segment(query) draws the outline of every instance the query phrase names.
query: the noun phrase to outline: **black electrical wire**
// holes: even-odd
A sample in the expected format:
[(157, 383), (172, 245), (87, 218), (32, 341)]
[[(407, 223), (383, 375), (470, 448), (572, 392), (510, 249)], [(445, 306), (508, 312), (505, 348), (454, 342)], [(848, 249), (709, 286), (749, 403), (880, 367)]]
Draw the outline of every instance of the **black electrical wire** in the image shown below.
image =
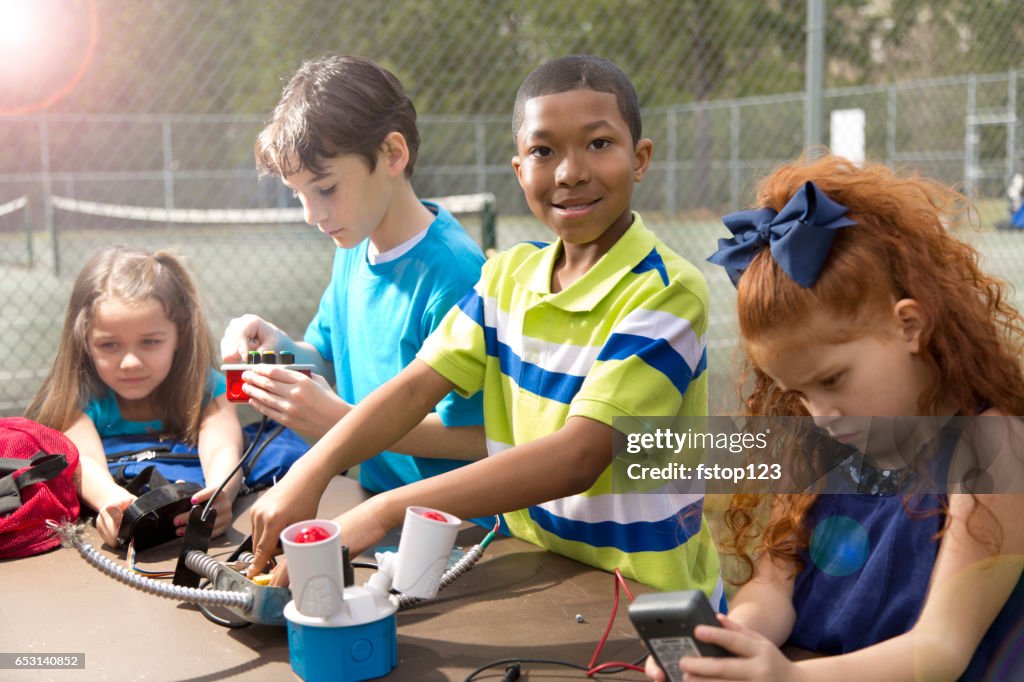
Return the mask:
[(503, 665), (508, 665), (512, 666), (524, 663), (533, 663), (551, 665), (558, 665), (584, 671), (588, 671), (588, 667), (569, 662), (552, 659), (516, 658), (507, 658), (494, 661), (479, 667), (473, 671), (465, 678), (465, 682), (472, 682), (477, 675), (489, 669)]
[[(227, 484), (244, 464), (253, 451), (268, 422), (268, 418), (264, 415), (256, 432), (238, 462), (216, 489), (207, 502), (202, 511), (201, 520), (205, 522), (209, 509)], [(202, 605), (198, 605), (199, 610), (205, 618), (218, 625), (233, 629), (245, 628), (253, 623), (245, 620), (231, 620), (218, 616)], [(210, 584), (207, 580), (200, 587), (205, 588)]]
[[(503, 665), (509, 665), (505, 672), (506, 679), (516, 679), (522, 671), (520, 664), (525, 663), (533, 663), (549, 665), (558, 665), (586, 672), (590, 671), (588, 667), (570, 662), (553, 659), (513, 658), (506, 658), (493, 661), (477, 668), (466, 677), (464, 682), (472, 682), (481, 672)], [(616, 674), (628, 670), (623, 666), (616, 666), (596, 671), (594, 675)], [(631, 665), (640, 666), (647, 657), (646, 653), (633, 661)], [(515, 677), (509, 678), (509, 669), (516, 667)]]
[[(197, 604), (198, 609), (206, 619), (220, 626), (232, 629), (240, 629), (252, 625), (251, 622), (243, 619), (235, 620), (231, 620), (218, 616), (211, 611), (205, 605)], [(200, 589), (208, 589), (212, 586), (209, 581), (205, 580), (200, 585)]]
[[(204, 507), (200, 519), (205, 522), (209, 509), (227, 484), (245, 463), (253, 451), (265, 429), (269, 419), (264, 415), (261, 420), (258, 428), (252, 439), (236, 465), (215, 490)], [(238, 629), (247, 627), (253, 623), (244, 619), (238, 620), (231, 620), (218, 616), (203, 605), (196, 605), (203, 616), (215, 624), (232, 629)], [(210, 585), (208, 581), (204, 581), (200, 588), (205, 588)]]
[(267, 416), (264, 415), (257, 430), (248, 446), (236, 465), (220, 484), (216, 489), (207, 502), (202, 511), (201, 520), (205, 522), (209, 510), (216, 499), (223, 489), (243, 465), (254, 450), (255, 446), (266, 427), (268, 420)]

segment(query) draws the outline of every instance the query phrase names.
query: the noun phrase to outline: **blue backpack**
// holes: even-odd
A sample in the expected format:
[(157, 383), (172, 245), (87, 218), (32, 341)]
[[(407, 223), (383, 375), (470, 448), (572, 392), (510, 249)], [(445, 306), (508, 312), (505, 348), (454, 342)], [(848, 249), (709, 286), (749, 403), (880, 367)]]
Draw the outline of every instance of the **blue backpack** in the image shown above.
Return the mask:
[[(159, 434), (136, 435), (107, 437), (102, 439), (109, 469), (115, 481), (124, 487), (148, 467), (154, 466), (169, 481), (185, 480), (206, 487), (197, 448), (179, 441), (161, 438)], [(297, 433), (272, 420), (268, 420), (265, 428), (243, 465), (244, 479), (243, 494), (271, 486), (285, 475), (293, 463), (305, 453), (309, 447)], [(244, 451), (248, 450), (259, 428), (258, 422), (243, 427)], [(212, 481), (209, 485), (216, 485), (221, 481)]]

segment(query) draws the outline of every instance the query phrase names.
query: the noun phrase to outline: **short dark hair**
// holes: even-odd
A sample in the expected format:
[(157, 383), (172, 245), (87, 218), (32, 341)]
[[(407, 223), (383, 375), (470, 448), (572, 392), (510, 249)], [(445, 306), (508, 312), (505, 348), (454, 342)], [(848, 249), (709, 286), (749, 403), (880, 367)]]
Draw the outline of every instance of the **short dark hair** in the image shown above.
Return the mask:
[(256, 163), (260, 173), (288, 176), (306, 169), (322, 174), (326, 159), (345, 154), (357, 154), (367, 161), (371, 172), (375, 169), (380, 147), (388, 133), (399, 132), (404, 136), (409, 150), (409, 161), (404, 171), (407, 177), (412, 175), (420, 140), (416, 122), (416, 110), (396, 76), (373, 61), (362, 57), (330, 55), (316, 60), (306, 61), (290, 79), (266, 126), (258, 136), (255, 149)]
[(523, 121), (525, 104), (530, 99), (541, 96), (581, 89), (610, 93), (616, 96), (620, 112), (630, 129), (634, 146), (641, 139), (642, 123), (637, 93), (631, 81), (621, 69), (609, 60), (599, 57), (587, 55), (573, 55), (545, 62), (529, 74), (519, 88), (515, 102), (512, 125), (513, 135), (517, 136)]

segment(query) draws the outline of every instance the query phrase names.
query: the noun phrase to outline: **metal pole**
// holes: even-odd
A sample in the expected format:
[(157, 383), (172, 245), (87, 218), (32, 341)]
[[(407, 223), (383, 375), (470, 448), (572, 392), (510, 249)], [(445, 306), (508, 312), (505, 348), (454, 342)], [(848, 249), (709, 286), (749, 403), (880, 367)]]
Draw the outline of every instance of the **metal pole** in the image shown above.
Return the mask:
[(39, 130), (42, 177), (42, 193), (44, 224), (51, 244), (54, 275), (59, 277), (60, 273), (59, 245), (54, 218), (52, 200), (52, 189), (51, 170), (47, 120), (43, 115), (39, 120)]
[(482, 247), (486, 254), (489, 251), (493, 251), (497, 249), (496, 221), (496, 208), (493, 201), (489, 199), (484, 204), (482, 214), (481, 237)]
[(739, 207), (740, 177), (740, 141), (741, 113), (740, 106), (737, 102), (733, 102), (730, 107), (730, 211), (736, 211)]
[(175, 208), (174, 195), (173, 160), (172, 133), (170, 121), (167, 119), (162, 120), (162, 135), (164, 183), (165, 208), (170, 209)]
[(478, 193), (483, 193), (487, 191), (486, 164), (487, 159), (486, 154), (486, 129), (484, 121), (478, 120), (475, 124), (476, 168), (477, 180), (476, 185)]
[(887, 164), (891, 166), (895, 165), (897, 149), (896, 145), (897, 125), (897, 92), (894, 86), (890, 85), (887, 89), (887, 109), (886, 142)]
[(805, 87), (806, 92), (805, 113), (805, 147), (809, 149), (823, 144), (824, 80), (825, 38), (825, 0), (807, 0), (806, 80)]
[(964, 194), (972, 201), (976, 195), (975, 186), (976, 164), (975, 158), (978, 133), (976, 126), (976, 90), (977, 82), (975, 74), (970, 74), (967, 84), (965, 128), (964, 161)]
[(667, 152), (666, 171), (665, 178), (666, 204), (665, 208), (668, 219), (674, 220), (678, 211), (678, 128), (677, 113), (674, 109), (670, 109), (666, 112)]
[(26, 203), (24, 210), (24, 222), (26, 231), (28, 266), (30, 268), (34, 268), (34, 252), (33, 235), (34, 227), (32, 221), (32, 202), (31, 200)]
[(1008, 75), (1007, 109), (1009, 115), (1007, 128), (1006, 151), (1006, 169), (1005, 186), (1009, 186), (1016, 171), (1016, 156), (1017, 108), (1017, 69), (1011, 69)]

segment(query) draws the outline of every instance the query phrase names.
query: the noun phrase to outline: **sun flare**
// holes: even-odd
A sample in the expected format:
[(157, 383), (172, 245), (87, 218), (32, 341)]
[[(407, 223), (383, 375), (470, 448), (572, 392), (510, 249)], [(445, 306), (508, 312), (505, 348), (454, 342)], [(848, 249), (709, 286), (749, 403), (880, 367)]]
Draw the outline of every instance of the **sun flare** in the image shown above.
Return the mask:
[(0, 51), (11, 52), (24, 49), (34, 40), (38, 38), (38, 32), (40, 24), (38, 13), (34, 11), (34, 7), (38, 5), (32, 0), (0, 0)]
[(0, 0), (0, 115), (24, 114), (47, 109), (64, 97), (76, 87), (88, 70), (97, 45), (99, 25), (96, 0)]

